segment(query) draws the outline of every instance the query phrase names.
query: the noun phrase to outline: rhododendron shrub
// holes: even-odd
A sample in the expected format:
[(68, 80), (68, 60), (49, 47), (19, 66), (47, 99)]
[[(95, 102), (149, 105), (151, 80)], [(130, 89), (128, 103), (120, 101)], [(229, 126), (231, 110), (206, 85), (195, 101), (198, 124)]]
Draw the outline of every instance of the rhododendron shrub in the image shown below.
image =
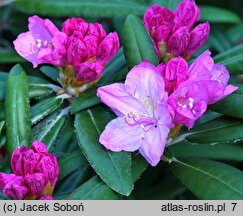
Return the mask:
[[(0, 53), (0, 199), (37, 200), (102, 199), (218, 199), (243, 199), (242, 146), (243, 90), (241, 74), (243, 73), (243, 45), (238, 43), (242, 38), (241, 18), (228, 2), (223, 0), (221, 9), (215, 0), (209, 3), (194, 0), (130, 1), (78, 1), (74, 4), (68, 1), (63, 4), (51, 1), (24, 0), (15, 2), (9, 2), (1, 8)], [(238, 0), (239, 8), (243, 6)]]

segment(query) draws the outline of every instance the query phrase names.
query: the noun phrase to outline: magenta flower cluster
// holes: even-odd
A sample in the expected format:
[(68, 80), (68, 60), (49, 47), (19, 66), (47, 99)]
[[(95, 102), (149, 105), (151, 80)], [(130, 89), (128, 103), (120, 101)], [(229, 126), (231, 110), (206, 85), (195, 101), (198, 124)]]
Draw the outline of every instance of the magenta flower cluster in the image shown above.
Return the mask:
[(63, 24), (62, 31), (59, 31), (53, 23), (48, 19), (43, 20), (37, 16), (33, 16), (29, 18), (29, 31), (21, 34), (18, 37), (14, 42), (15, 49), (21, 56), (32, 63), (35, 68), (40, 64), (46, 63), (61, 67), (65, 67), (66, 65), (70, 65), (74, 67), (74, 71), (78, 80), (86, 83), (98, 80), (104, 70), (105, 65), (112, 59), (119, 49), (120, 46), (118, 36), (116, 32), (107, 35), (102, 26), (98, 23), (90, 24), (86, 22), (81, 18), (71, 18), (66, 20)]
[(118, 117), (110, 122), (106, 127), (99, 140), (106, 148), (115, 151), (133, 151), (138, 150), (152, 166), (156, 166), (161, 159), (165, 148), (167, 139), (172, 128), (177, 131), (178, 126), (184, 125), (191, 129), (195, 121), (205, 113), (207, 106), (216, 102), (235, 91), (238, 88), (232, 85), (227, 85), (230, 76), (225, 66), (215, 64), (208, 50), (199, 56), (189, 67), (185, 59), (196, 52), (207, 40), (210, 28), (208, 23), (201, 24), (191, 31), (192, 26), (197, 22), (200, 16), (200, 12), (194, 1), (188, 0), (184, 0), (178, 6), (175, 13), (170, 10), (157, 5), (153, 5), (145, 12), (144, 19), (144, 23), (151, 37), (159, 59), (164, 62), (156, 67), (145, 61), (134, 67), (128, 74), (126, 78), (125, 84), (113, 84), (98, 88), (97, 96), (116, 113)]
[[(124, 84), (116, 83), (98, 88), (97, 96), (117, 114), (117, 118), (108, 123), (99, 140), (107, 149), (117, 152), (122, 151), (139, 151), (152, 166), (156, 166), (162, 157), (171, 129), (184, 125), (191, 129), (196, 121), (205, 113), (207, 106), (216, 102), (235, 91), (237, 87), (228, 84), (230, 75), (225, 66), (215, 64), (208, 50), (201, 54), (189, 67), (186, 61), (193, 54), (207, 41), (210, 29), (209, 23), (203, 23), (198, 25), (193, 29), (194, 24), (199, 20), (200, 12), (194, 1), (184, 0), (178, 6), (175, 12), (157, 5), (149, 7), (144, 16), (144, 24), (151, 38), (161, 64), (156, 67), (146, 60), (131, 69), (127, 76)], [(62, 24), (62, 31), (58, 30), (51, 21), (47, 19), (43, 20), (37, 16), (29, 17), (29, 32), (20, 34), (14, 42), (15, 48), (19, 54), (32, 63), (36, 68), (38, 64), (47, 63), (64, 68), (64, 74), (69, 71), (69, 67), (73, 69), (77, 80), (70, 80), (76, 85), (78, 80), (82, 83), (88, 83), (98, 80), (102, 74), (105, 66), (119, 50), (119, 40), (116, 32), (107, 35), (102, 26), (98, 23), (91, 24), (86, 22), (81, 18), (69, 18)], [(37, 141), (32, 144), (30, 150), (23, 146), (15, 150), (12, 156), (11, 165), (14, 174), (8, 174), (0, 173), (0, 188), (6, 196), (16, 199), (27, 199), (33, 197), (40, 199), (51, 199), (52, 191), (58, 178), (59, 170), (56, 158), (47, 152), (45, 145)]]
[(193, 25), (199, 20), (200, 16), (200, 10), (196, 5), (194, 1), (188, 0), (183, 0), (178, 6), (175, 12), (169, 9), (163, 7), (159, 5), (154, 5), (148, 8), (144, 16), (144, 23), (146, 28), (152, 39), (157, 55), (160, 60), (169, 56), (170, 58), (180, 56), (184, 58), (187, 58), (192, 55), (207, 41), (210, 29), (209, 23), (203, 23), (197, 26), (192, 30)]
[(57, 180), (59, 175), (59, 168), (58, 163), (56, 157), (52, 154), (48, 154), (46, 146), (42, 143), (38, 141), (34, 141), (29, 149), (24, 146), (19, 147), (13, 152), (11, 160), (11, 166), (13, 174), (7, 174), (0, 172), (0, 188), (5, 196), (18, 200), (27, 199), (40, 199), (49, 200), (54, 198), (51, 197)]

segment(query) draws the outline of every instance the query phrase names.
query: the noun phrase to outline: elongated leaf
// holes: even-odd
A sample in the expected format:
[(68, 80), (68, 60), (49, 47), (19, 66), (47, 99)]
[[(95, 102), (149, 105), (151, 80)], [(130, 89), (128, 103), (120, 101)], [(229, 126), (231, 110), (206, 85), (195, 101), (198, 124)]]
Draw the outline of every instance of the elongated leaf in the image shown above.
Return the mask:
[(63, 178), (71, 173), (76, 170), (80, 169), (80, 168), (88, 166), (88, 163), (81, 152), (82, 151), (78, 151), (66, 155), (58, 161), (60, 169), (60, 171), (59, 180)]
[(8, 74), (6, 73), (0, 72), (0, 101), (3, 101), (5, 97), (6, 82), (7, 80)]
[(139, 179), (142, 174), (146, 169), (148, 165), (148, 162), (142, 157), (140, 153), (135, 153), (132, 158), (132, 168), (131, 166), (132, 171), (133, 181), (134, 183)]
[(64, 109), (58, 113), (53, 114), (53, 115), (48, 117), (48, 118), (43, 120), (34, 127), (32, 131), (33, 135), (33, 140), (37, 140), (41, 141), (45, 143), (49, 151), (51, 151), (53, 148), (59, 135), (60, 134), (62, 129), (65, 124), (67, 116), (69, 112), (69, 108), (65, 108), (67, 109)]
[(4, 103), (1, 103), (0, 101), (0, 121), (1, 121), (5, 120), (4, 115)]
[(28, 0), (22, 0), (17, 2), (16, 2), (15, 6), (19, 9), (24, 11), (24, 12), (32, 14), (37, 13), (42, 15), (61, 16), (59, 17), (73, 16), (84, 17), (82, 16), (91, 17), (106, 17), (121, 16), (125, 16), (129, 14), (143, 15), (144, 11), (146, 10), (146, 6), (136, 2), (137, 1), (123, 0), (81, 0), (83, 1), (77, 0), (68, 0), (70, 1), (62, 0), (54, 0), (56, 1), (42, 0), (43, 1), (35, 0), (30, 1)]
[(58, 69), (55, 68), (50, 66), (42, 66), (41, 68), (40, 66), (40, 71), (45, 74), (45, 75), (51, 79), (56, 82), (59, 82), (59, 73)]
[(240, 74), (243, 72), (243, 66), (242, 68), (243, 60), (243, 44), (239, 45), (238, 45), (214, 57), (215, 63), (220, 64), (222, 64), (226, 66), (230, 73), (231, 74), (233, 75)]
[(173, 145), (169, 147), (175, 157), (194, 157), (196, 158), (201, 157), (205, 158), (222, 160), (237, 161), (243, 161), (243, 145), (240, 143), (233, 143), (229, 144), (229, 143), (210, 144), (205, 143), (203, 144), (199, 144), (191, 143), (187, 141), (183, 141), (181, 142)]
[(236, 199), (243, 199), (243, 173), (239, 170), (233, 167), (223, 163), (208, 160), (204, 159), (187, 159), (183, 160), (179, 159), (181, 160), (176, 160), (171, 163), (171, 170), (198, 198), (203, 199), (208, 199), (210, 200), (215, 199), (219, 200)]
[(240, 17), (238, 15), (231, 11), (221, 8), (210, 6), (199, 6), (201, 14), (200, 19), (200, 21), (216, 22), (231, 23), (240, 23), (241, 21)]
[(79, 145), (83, 153), (91, 165), (104, 182), (110, 187), (114, 190), (124, 195), (129, 195), (133, 188), (133, 184), (131, 172), (131, 157), (130, 153), (124, 152), (112, 152), (107, 150), (98, 142), (99, 136), (104, 129), (105, 126), (113, 117), (109, 111), (101, 106), (97, 106), (90, 109), (82, 111), (76, 114), (75, 119), (75, 126)]
[(238, 24), (240, 25), (233, 25), (227, 32), (227, 37), (231, 42), (235, 44), (239, 43), (242, 39), (243, 31), (243, 24)]
[(9, 49), (0, 49), (0, 63), (16, 63), (25, 62), (26, 60), (19, 56), (15, 50)]
[(79, 188), (78, 187), (88, 181), (93, 175), (90, 171), (90, 166), (85, 166), (73, 172), (66, 177), (57, 182), (57, 183), (55, 187), (55, 192), (54, 197), (60, 199), (66, 199), (64, 198), (75, 190)]
[(119, 199), (119, 195), (117, 194), (113, 191), (96, 175), (88, 181), (82, 185), (76, 190), (65, 198), (65, 199), (70, 200), (110, 200)]
[(52, 97), (38, 103), (31, 107), (30, 113), (31, 115), (31, 121), (33, 125), (45, 117), (53, 111), (55, 110), (62, 104), (63, 100), (62, 98), (58, 97)]
[[(38, 98), (46, 96), (52, 93), (54, 89), (55, 90), (57, 91), (61, 90), (61, 88), (57, 86), (50, 84), (49, 83), (49, 82), (37, 77), (32, 76), (28, 76), (29, 82), (29, 94), (30, 98)], [(7, 81), (8, 73), (0, 72), (0, 101), (4, 101), (5, 95), (6, 83)]]
[(90, 107), (98, 104), (101, 103), (101, 100), (96, 96), (97, 88), (92, 88), (94, 89), (90, 89), (85, 92), (81, 94), (72, 102), (71, 109), (71, 113), (75, 113), (88, 108)]
[(3, 121), (1, 121), (0, 124), (0, 134), (1, 136), (1, 132), (4, 126), (5, 122)]
[(29, 115), (30, 111), (29, 110), (30, 107), (29, 102), (29, 84), (28, 79), (22, 67), (18, 64), (13, 67), (9, 74), (6, 86), (6, 91), (5, 112), (6, 124), (7, 146), (7, 150), (10, 157), (12, 153), (17, 147), (23, 145), (30, 146), (31, 142), (31, 125)]
[(148, 60), (151, 64), (158, 65), (158, 59), (154, 48), (151, 39), (146, 30), (143, 23), (142, 22), (139, 18), (133, 15), (129, 15), (126, 20), (124, 24), (123, 31), (123, 43), (125, 56), (128, 68), (130, 69), (144, 60)]
[(30, 86), (30, 92), (29, 94), (31, 98), (40, 98), (46, 96), (50, 94), (54, 91), (57, 92), (61, 90), (61, 87), (51, 84), (47, 81), (43, 79), (37, 77), (31, 76), (29, 76)]
[(218, 143), (222, 142), (227, 143), (231, 143), (236, 142), (242, 140), (243, 136), (243, 121), (239, 119), (230, 118), (224, 117), (220, 117), (213, 120), (199, 126), (194, 129), (190, 132), (188, 134), (186, 137), (187, 140), (192, 143)]
[(218, 112), (222, 114), (234, 117), (243, 118), (243, 108), (242, 110), (243, 104), (243, 84), (238, 84), (239, 89), (218, 102), (210, 106), (210, 109), (216, 112)]

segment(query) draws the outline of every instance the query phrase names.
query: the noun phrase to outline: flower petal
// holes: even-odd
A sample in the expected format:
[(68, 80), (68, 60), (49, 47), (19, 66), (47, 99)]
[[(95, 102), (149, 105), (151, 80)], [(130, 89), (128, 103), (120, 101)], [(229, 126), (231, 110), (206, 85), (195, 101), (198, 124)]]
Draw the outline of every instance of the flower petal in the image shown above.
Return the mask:
[(145, 136), (141, 146), (139, 149), (139, 151), (152, 166), (156, 166), (159, 162), (163, 154), (167, 138), (170, 130), (168, 127), (158, 124), (156, 128), (155, 126), (145, 133)]
[(134, 151), (138, 149), (140, 147), (142, 140), (143, 135), (143, 131), (140, 125), (136, 125), (130, 126), (125, 122), (125, 118), (123, 117), (119, 117), (108, 123), (108, 124), (103, 132), (100, 137), (99, 142), (103, 145), (108, 149), (116, 152), (123, 151)]
[(211, 72), (214, 66), (214, 62), (210, 55), (212, 53), (208, 50), (207, 50), (199, 56), (192, 64), (189, 69), (189, 80), (197, 81), (206, 80), (210, 80), (211, 78)]
[(128, 113), (133, 112), (137, 114), (141, 114), (145, 112), (145, 110), (142, 103), (138, 100), (137, 100), (127, 93), (124, 87), (124, 84), (122, 84), (116, 83), (118, 84), (113, 84), (105, 86), (98, 88), (97, 95), (102, 101), (104, 103), (112, 109), (118, 116), (122, 116), (127, 114)]
[(148, 62), (145, 62), (145, 61), (132, 68), (131, 70), (126, 77), (125, 86), (126, 91), (133, 97), (134, 97), (141, 101), (144, 105), (146, 107), (150, 109), (151, 109), (155, 108), (151, 106), (155, 103), (159, 103), (159, 102), (164, 100), (164, 99), (167, 95), (164, 90), (165, 88), (163, 79), (159, 71), (155, 66)]

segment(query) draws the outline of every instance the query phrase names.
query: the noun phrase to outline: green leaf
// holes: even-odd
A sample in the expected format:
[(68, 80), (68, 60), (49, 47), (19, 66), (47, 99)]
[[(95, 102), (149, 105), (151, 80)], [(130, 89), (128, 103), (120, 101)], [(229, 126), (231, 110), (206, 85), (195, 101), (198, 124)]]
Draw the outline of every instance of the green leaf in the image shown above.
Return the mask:
[(165, 0), (167, 1), (163, 0), (152, 0), (150, 4), (150, 5), (157, 4), (158, 4), (166, 8), (168, 8), (174, 11), (175, 11), (178, 5), (181, 1), (182, 0)]
[(56, 68), (49, 66), (42, 66), (41, 68), (40, 66), (40, 71), (52, 80), (56, 82), (57, 82), (61, 81), (59, 79), (59, 70)]
[[(98, 86), (102, 86), (108, 84), (109, 84), (115, 81), (119, 81), (124, 79), (126, 75), (128, 70), (126, 66), (126, 61), (124, 55), (123, 49), (121, 48), (113, 59), (106, 67), (98, 83)], [(122, 73), (123, 71), (124, 69), (124, 73)]]
[(66, 197), (65, 196), (65, 200), (111, 200), (118, 199), (120, 198), (118, 194), (117, 194), (113, 191), (96, 175), (88, 181), (80, 186), (79, 188)]
[(0, 121), (5, 120), (4, 114), (5, 116), (4, 111), (4, 105), (5, 107), (4, 103), (1, 103), (0, 101)]
[(243, 145), (240, 143), (231, 143), (233, 144), (226, 143), (212, 144), (208, 143), (200, 144), (191, 143), (187, 141), (183, 141), (170, 146), (169, 148), (173, 153), (174, 157), (193, 157), (197, 158), (201, 157), (205, 158), (222, 160), (235, 161), (243, 161)]
[(239, 88), (238, 90), (229, 95), (218, 102), (210, 106), (210, 109), (216, 112), (226, 115), (234, 117), (243, 118), (243, 108), (242, 110), (243, 104), (243, 84), (237, 84)]
[(0, 63), (14, 63), (19, 62), (17, 63), (25, 62), (26, 60), (19, 56), (15, 50), (9, 49), (0, 49)]
[(210, 6), (199, 6), (201, 14), (200, 19), (200, 21), (215, 22), (232, 23), (239, 23), (241, 22), (241, 18), (238, 15), (231, 11), (221, 8)]
[(59, 97), (53, 97), (46, 99), (32, 106), (30, 111), (31, 121), (33, 125), (48, 115), (53, 111), (57, 109), (63, 102), (63, 99)]
[[(57, 91), (61, 90), (61, 88), (57, 86), (50, 84), (49, 83), (49, 82), (43, 79), (36, 77), (32, 76), (28, 76), (29, 82), (29, 94), (30, 98), (38, 98), (46, 96), (52, 93), (54, 89), (55, 90)], [(0, 101), (4, 101), (5, 97), (6, 82), (8, 77), (8, 73), (0, 72)]]
[(101, 100), (96, 96), (97, 88), (93, 88), (86, 91), (81, 94), (72, 102), (71, 107), (71, 113), (73, 114), (82, 110), (86, 109), (90, 107), (98, 104), (101, 103)]
[(131, 166), (133, 181), (135, 183), (137, 181), (146, 169), (148, 167), (148, 163), (139, 152), (138, 152), (134, 154), (132, 158), (132, 168)]
[(5, 122), (3, 121), (1, 121), (0, 124), (0, 134), (1, 136), (1, 132), (4, 126)]
[(75, 127), (77, 135), (79, 145), (83, 153), (91, 165), (104, 182), (110, 187), (114, 190), (124, 195), (128, 196), (133, 188), (133, 184), (131, 172), (131, 157), (130, 153), (124, 152), (112, 152), (104, 148), (98, 141), (101, 133), (108, 122), (112, 119), (113, 115), (106, 109), (101, 106), (96, 106), (90, 109), (82, 111), (76, 114), (75, 119)]
[(5, 95), (6, 83), (8, 75), (8, 73), (0, 72), (0, 101), (4, 101)]
[(243, 30), (243, 25), (242, 23), (238, 25), (232, 25), (234, 26), (230, 27), (226, 34), (228, 39), (232, 42), (231, 43), (237, 44), (238, 43), (242, 40)]
[(242, 68), (243, 62), (243, 44), (240, 44), (226, 51), (219, 54), (214, 57), (215, 63), (225, 65), (229, 71), (231, 75), (235, 75), (240, 74), (243, 72), (243, 66)]
[(208, 160), (204, 159), (182, 159), (178, 160), (174, 160), (171, 164), (171, 170), (182, 182), (184, 184), (200, 199), (212, 200), (234, 200), (243, 199), (243, 173), (239, 170), (233, 167), (223, 163)]
[(60, 180), (76, 170), (80, 169), (81, 168), (89, 165), (83, 155), (80, 151), (78, 151), (66, 155), (60, 159), (59, 159), (58, 163), (60, 168), (60, 173), (58, 181), (59, 180)]
[(31, 98), (37, 98), (37, 99), (51, 94), (53, 91), (57, 92), (61, 90), (61, 87), (51, 84), (47, 81), (38, 77), (30, 76), (29, 75), (30, 87), (30, 92), (29, 94)]
[(17, 148), (22, 145), (30, 146), (31, 142), (31, 124), (29, 116), (30, 111), (29, 98), (29, 84), (28, 79), (26, 74), (21, 66), (17, 64), (17, 65), (12, 68), (9, 74), (6, 86), (5, 114), (6, 122), (7, 147), (8, 154), (10, 158), (13, 151)]
[(181, 135), (187, 138), (185, 139), (192, 143), (214, 143), (212, 144), (221, 143), (233, 143), (242, 140), (243, 136), (243, 120), (231, 118), (223, 116), (218, 118), (217, 118), (199, 126), (195, 128), (188, 133)]
[(65, 109), (64, 109), (59, 112), (57, 112), (45, 119), (40, 122), (34, 127), (32, 131), (33, 135), (33, 140), (37, 140), (41, 141), (46, 144), (46, 148), (47, 147), (49, 151), (52, 151), (59, 135), (61, 133), (62, 129), (65, 124), (68, 113), (69, 113), (69, 107)]
[(141, 62), (146, 59), (147, 60), (151, 63), (155, 65), (155, 66), (158, 65), (158, 60), (152, 41), (145, 28), (144, 25), (141, 20), (137, 17), (133, 15), (129, 15), (126, 20), (124, 24), (123, 31), (123, 43), (125, 56), (128, 68), (130, 69)]
[(143, 14), (146, 9), (146, 5), (144, 5), (135, 1), (127, 0), (81, 0), (83, 1), (77, 0), (68, 0), (70, 1), (62, 0), (54, 0), (56, 1), (42, 0), (43, 1), (35, 0), (30, 1), (28, 0), (16, 1), (15, 6), (16, 8), (30, 14), (36, 14), (36, 13), (47, 16), (47, 15), (61, 17), (71, 17), (75, 16), (80, 17), (106, 17), (125, 16), (129, 14), (143, 15)]

